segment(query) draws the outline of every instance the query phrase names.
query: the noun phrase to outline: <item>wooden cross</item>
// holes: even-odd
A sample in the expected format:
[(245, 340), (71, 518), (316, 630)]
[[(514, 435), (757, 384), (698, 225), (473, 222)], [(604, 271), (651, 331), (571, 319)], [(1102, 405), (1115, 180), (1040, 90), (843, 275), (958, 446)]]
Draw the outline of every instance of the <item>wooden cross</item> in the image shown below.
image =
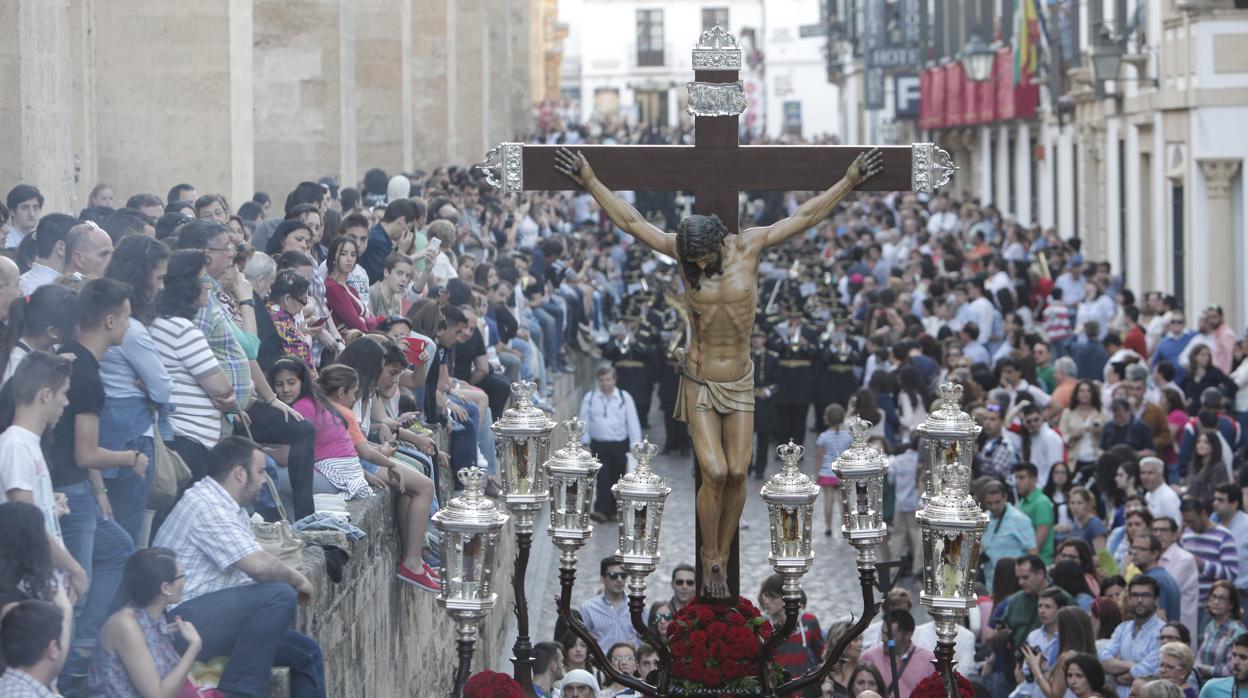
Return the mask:
[[(823, 191), (839, 181), (852, 161), (871, 146), (853, 145), (779, 145), (741, 146), (738, 141), (739, 117), (747, 105), (739, 75), (743, 57), (734, 37), (719, 25), (703, 33), (693, 53), (694, 81), (689, 83), (688, 112), (695, 117), (695, 145), (577, 145), (571, 147), (585, 155), (600, 181), (614, 191), (693, 190), (695, 198), (692, 212), (705, 215), (716, 214), (731, 232), (739, 232), (739, 191)], [(490, 151), (482, 165), (488, 181), (510, 195), (530, 191), (577, 190), (575, 181), (555, 171), (555, 151), (564, 146), (504, 143)], [(955, 168), (947, 152), (929, 142), (908, 145), (878, 146), (884, 157), (884, 171), (868, 180), (861, 190), (930, 192), (947, 183)], [(739, 594), (738, 544), (734, 537), (728, 571), (731, 594)], [(696, 588), (702, 589), (700, 568)]]

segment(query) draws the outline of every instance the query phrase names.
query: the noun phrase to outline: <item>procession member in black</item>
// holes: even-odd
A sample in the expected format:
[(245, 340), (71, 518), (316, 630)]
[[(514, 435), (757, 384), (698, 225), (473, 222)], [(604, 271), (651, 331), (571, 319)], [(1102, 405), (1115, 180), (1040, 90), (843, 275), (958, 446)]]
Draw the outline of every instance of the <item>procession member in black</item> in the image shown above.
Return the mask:
[(689, 331), (683, 308), (673, 305), (672, 310), (663, 327), (661, 337), (663, 345), (658, 352), (661, 366), (658, 381), (658, 396), (664, 417), (666, 438), (662, 453), (677, 453), (686, 458), (691, 452), (691, 443), (687, 423), (674, 418), (674, 413), (680, 386), (681, 364), (676, 354), (677, 349), (687, 344)]
[(800, 299), (792, 297), (786, 301), (786, 320), (777, 326), (771, 337), (771, 347), (778, 355), (777, 391), (774, 398), (778, 423), (775, 433), (778, 443), (785, 443), (790, 439), (799, 444), (804, 443), (807, 415), (815, 395), (815, 362), (818, 357), (817, 334), (805, 318)]
[(751, 469), (755, 478), (760, 480), (765, 477), (771, 441), (777, 425), (774, 398), (779, 367), (779, 354), (766, 348), (767, 334), (756, 326), (750, 338), (751, 354), (754, 365), (754, 383), (756, 448)]
[(827, 428), (823, 423), (823, 414), (829, 404), (847, 405), (854, 392), (860, 387), (861, 368), (865, 359), (856, 338), (849, 335), (849, 318), (844, 308), (836, 308), (841, 312), (833, 317), (828, 328), (820, 338), (819, 382), (815, 398), (815, 411), (816, 429), (820, 433)]
[(624, 304), (621, 323), (614, 328), (613, 337), (602, 349), (603, 358), (611, 362), (616, 370), (618, 385), (634, 398), (642, 430), (649, 429), (648, 418), (654, 384), (651, 367), (655, 349), (655, 341), (650, 329), (642, 324), (640, 304), (631, 299)]

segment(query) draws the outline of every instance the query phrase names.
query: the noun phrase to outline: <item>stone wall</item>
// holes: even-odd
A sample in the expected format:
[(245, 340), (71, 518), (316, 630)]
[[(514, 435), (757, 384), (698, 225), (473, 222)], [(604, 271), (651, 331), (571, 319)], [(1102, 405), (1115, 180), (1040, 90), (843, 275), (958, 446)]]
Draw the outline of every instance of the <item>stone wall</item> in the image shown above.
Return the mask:
[(207, 0), (192, 3), (152, 0), (0, 0), (0, 74), (6, 76), (0, 113), (0, 196), (19, 181), (36, 184), (47, 196), (46, 211), (78, 212), (94, 183), (110, 183), (121, 202), (138, 191), (163, 195), (175, 182), (190, 182), (201, 193), (222, 193), (236, 207), (261, 188), (279, 202), (298, 181), (330, 174), (353, 186), (367, 168), (380, 167), (390, 173), (480, 162), (490, 146), (530, 129), (531, 52), (543, 53), (544, 41), (532, 42), (530, 29), (546, 24), (530, 16), (543, 10), (532, 0)]
[[(305, 570), (319, 592), (312, 604), (299, 610), (296, 627), (319, 641), (325, 657), (329, 697), (342, 698), (361, 696), (441, 697), (449, 690), (457, 660), (454, 624), (436, 602), (436, 595), (405, 585), (395, 578), (399, 540), (389, 501), (378, 497), (347, 503), (354, 524), (369, 533), (365, 539), (351, 543), (340, 533), (313, 533), (311, 541), (339, 546), (351, 555), (340, 584), (333, 584), (326, 575), (321, 548), (309, 547), (305, 553)], [(516, 550), (514, 532), (509, 522), (500, 538), (494, 582), (498, 603), (482, 624), (474, 659), (473, 672), (488, 669), (510, 673), (512, 667), (496, 665), (513, 642), (511, 569)], [(587, 362), (575, 375), (558, 375), (554, 379), (556, 418), (561, 421), (574, 415), (583, 391), (593, 381), (592, 371)], [(269, 695), (275, 698), (289, 696), (285, 674), (276, 671)], [(540, 518), (535, 546), (549, 545)], [(561, 429), (553, 435), (552, 446), (561, 448), (566, 438)]]

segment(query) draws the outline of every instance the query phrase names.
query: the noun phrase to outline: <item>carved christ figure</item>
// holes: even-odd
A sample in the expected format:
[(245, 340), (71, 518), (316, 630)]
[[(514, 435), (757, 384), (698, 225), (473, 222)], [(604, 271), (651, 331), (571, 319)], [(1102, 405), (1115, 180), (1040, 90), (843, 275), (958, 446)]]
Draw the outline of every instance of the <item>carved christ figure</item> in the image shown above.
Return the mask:
[(819, 224), (851, 190), (883, 169), (882, 155), (876, 148), (858, 155), (838, 183), (804, 203), (793, 216), (766, 227), (751, 228), (732, 236), (717, 216), (693, 215), (681, 221), (674, 235), (650, 225), (642, 215), (598, 180), (584, 155), (562, 147), (556, 154), (556, 170), (569, 177), (591, 194), (616, 226), (653, 249), (678, 261), (686, 292), (683, 297), (691, 325), (691, 339), (684, 356), (675, 417), (688, 423), (703, 480), (697, 494), (697, 517), (702, 536), (701, 565), (704, 595), (725, 599), (729, 594), (726, 573), (727, 556), (744, 505), (746, 477), (751, 458), (753, 433), (753, 371), (748, 342), (755, 317), (759, 258), (763, 249), (786, 241)]

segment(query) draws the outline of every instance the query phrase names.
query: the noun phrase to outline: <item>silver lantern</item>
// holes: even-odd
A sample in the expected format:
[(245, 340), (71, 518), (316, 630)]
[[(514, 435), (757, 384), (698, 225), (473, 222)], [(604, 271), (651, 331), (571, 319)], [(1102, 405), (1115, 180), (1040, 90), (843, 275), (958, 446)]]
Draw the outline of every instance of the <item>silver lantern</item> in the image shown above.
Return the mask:
[(462, 493), (433, 515), (432, 520), (441, 537), (442, 551), (440, 574), (443, 581), (436, 602), (455, 620), (460, 659), (455, 678), (455, 693), (459, 694), (467, 677), (479, 622), (496, 604), (496, 595), (492, 590), (492, 581), (498, 537), (508, 517), (483, 495), (488, 474), (477, 466), (459, 470), (458, 476), (465, 488)]
[(833, 469), (840, 480), (840, 490), (843, 518), (842, 535), (857, 549), (859, 566), (875, 564), (878, 546), (885, 538), (887, 531), (883, 518), (884, 480), (888, 466), (887, 458), (867, 442), (873, 424), (856, 416), (846, 420), (846, 428), (852, 439), (851, 445), (840, 455)]
[(511, 386), (514, 403), (513, 407), (506, 409), (491, 427), (496, 437), (496, 446), (503, 498), (509, 510), (516, 515), (517, 532), (531, 529), (534, 515), (540, 511), (548, 496), (545, 463), (549, 452), (550, 436), (556, 425), (545, 413), (533, 404), (532, 396), (537, 389), (536, 384), (520, 380)]
[(917, 429), (921, 438), (922, 464), (928, 475), (925, 488), (926, 504), (916, 517), (922, 533), (924, 562), (920, 600), (936, 623), (938, 665), (948, 687), (952, 681), (952, 659), (956, 628), (976, 599), (973, 588), (982, 536), (988, 525), (988, 515), (980, 509), (970, 494), (973, 448), (980, 428), (961, 407), (962, 386), (945, 382), (938, 389), (938, 406)]
[(586, 426), (585, 422), (574, 418), (561, 423), (568, 436), (566, 445), (555, 452), (545, 464), (549, 479), (550, 505), (550, 523), (547, 532), (557, 546), (562, 550), (574, 552), (586, 543), (592, 535), (592, 526), (589, 517), (594, 499), (597, 474), (602, 465), (581, 443)]
[(804, 447), (791, 441), (776, 448), (783, 467), (765, 483), (761, 490), (761, 497), (766, 504), (769, 513), (770, 547), (769, 562), (784, 579), (787, 585), (793, 584), (811, 569), (814, 558), (812, 547), (812, 523), (814, 503), (820, 490), (800, 469), (800, 462), (804, 454)]
[(650, 464), (658, 452), (658, 446), (644, 439), (639, 443), (633, 445), (631, 451), (636, 461), (636, 468), (622, 477), (611, 487), (617, 503), (619, 519), (619, 539), (616, 557), (632, 579), (642, 578), (653, 572), (661, 557), (658, 550), (661, 520), (666, 499), (672, 489), (663, 478), (651, 471)]
[(493, 502), (483, 495), (488, 474), (482, 469), (476, 466), (460, 470), (458, 476), (464, 486), (464, 491), (432, 516), (432, 520), (442, 539), (441, 577), (443, 581), (437, 602), (455, 618), (457, 611), (485, 612), (493, 608), (496, 596), (492, 591), (492, 578), (495, 565), (494, 556), (498, 537), (508, 518), (507, 514), (499, 511)]

